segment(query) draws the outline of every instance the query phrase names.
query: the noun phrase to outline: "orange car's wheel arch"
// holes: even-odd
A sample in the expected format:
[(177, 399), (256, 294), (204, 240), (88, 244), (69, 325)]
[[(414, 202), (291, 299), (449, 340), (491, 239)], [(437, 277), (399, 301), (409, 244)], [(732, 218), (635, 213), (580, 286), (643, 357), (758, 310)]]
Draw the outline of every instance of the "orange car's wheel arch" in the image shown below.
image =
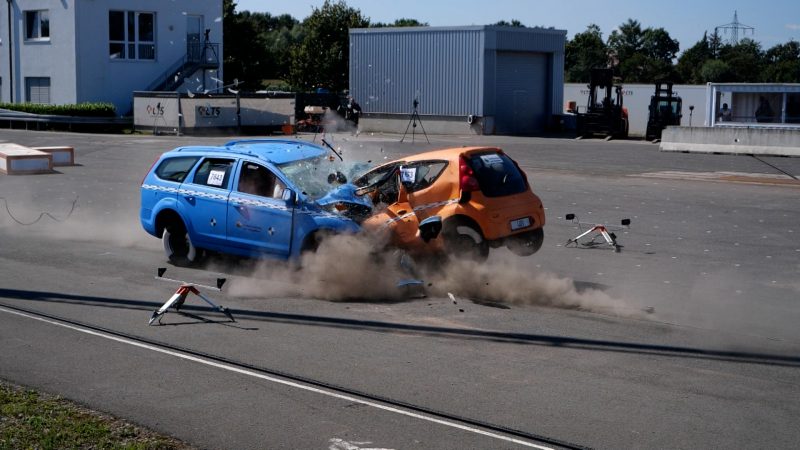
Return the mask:
[(456, 257), (465, 257), (477, 261), (484, 261), (488, 256), (490, 248), (479, 225), (471, 218), (467, 216), (457, 215), (445, 220), (442, 231), (442, 236), (444, 240), (445, 251), (450, 255)]

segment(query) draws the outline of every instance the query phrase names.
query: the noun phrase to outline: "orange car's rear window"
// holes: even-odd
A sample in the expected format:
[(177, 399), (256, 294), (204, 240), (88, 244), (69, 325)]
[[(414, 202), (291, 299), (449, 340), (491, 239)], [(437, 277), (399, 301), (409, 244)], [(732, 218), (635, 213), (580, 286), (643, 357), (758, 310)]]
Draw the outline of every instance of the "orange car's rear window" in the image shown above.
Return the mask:
[(520, 193), (527, 190), (527, 185), (525, 179), (511, 158), (502, 153), (490, 152), (486, 153), (473, 154), (468, 156), (468, 161), (473, 170), (481, 188), (481, 192), (487, 197), (498, 197), (511, 195)]

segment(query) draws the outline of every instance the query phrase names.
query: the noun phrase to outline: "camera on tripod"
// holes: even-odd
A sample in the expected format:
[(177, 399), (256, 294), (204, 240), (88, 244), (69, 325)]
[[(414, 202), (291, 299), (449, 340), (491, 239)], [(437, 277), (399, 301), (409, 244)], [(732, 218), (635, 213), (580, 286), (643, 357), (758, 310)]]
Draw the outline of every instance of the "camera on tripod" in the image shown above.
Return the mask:
[(418, 122), (429, 144), (430, 142), (426, 133), (420, 117), (418, 112), (419, 100), (415, 97), (412, 102), (413, 108), (408, 124), (402, 138), (401, 138), (400, 142), (403, 142), (409, 129), (412, 128), (412, 143), (414, 142), (415, 134)]

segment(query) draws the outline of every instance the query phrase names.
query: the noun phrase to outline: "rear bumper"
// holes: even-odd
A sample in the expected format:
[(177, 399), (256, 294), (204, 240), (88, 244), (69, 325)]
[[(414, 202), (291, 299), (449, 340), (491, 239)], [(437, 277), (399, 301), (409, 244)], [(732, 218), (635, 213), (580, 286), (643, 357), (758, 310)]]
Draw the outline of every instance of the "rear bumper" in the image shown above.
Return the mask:
[[(509, 236), (541, 228), (545, 225), (545, 213), (540, 198), (529, 191), (523, 193), (501, 198), (476, 198), (464, 205), (457, 205), (457, 208), (462, 208), (462, 213), (471, 217), (477, 222), (480, 227), (485, 239), (491, 241), (505, 238)], [(511, 222), (530, 217), (530, 225), (524, 228), (512, 229)]]

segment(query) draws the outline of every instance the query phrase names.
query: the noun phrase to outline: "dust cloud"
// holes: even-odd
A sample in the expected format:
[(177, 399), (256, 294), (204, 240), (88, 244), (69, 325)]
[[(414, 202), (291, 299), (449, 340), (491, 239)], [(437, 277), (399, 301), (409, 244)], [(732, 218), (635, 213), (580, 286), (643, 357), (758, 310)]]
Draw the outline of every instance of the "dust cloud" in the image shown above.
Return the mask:
[(12, 236), (34, 236), (46, 238), (50, 240), (63, 240), (105, 243), (124, 248), (141, 247), (152, 248), (157, 241), (142, 230), (138, 216), (138, 203), (125, 206), (115, 206), (113, 210), (97, 209), (86, 201), (76, 196), (70, 199), (62, 198), (45, 201), (37, 201), (19, 195), (12, 199), (0, 199), (0, 230)]
[(357, 134), (357, 127), (353, 122), (346, 120), (339, 114), (331, 109), (327, 109), (324, 114), (322, 121), (323, 128), (326, 134), (330, 133), (347, 132), (345, 133)]
[(232, 281), (229, 293), (234, 296), (251, 297), (274, 297), (281, 296), (315, 298), (332, 301), (355, 300), (368, 300), (394, 301), (403, 299), (402, 293), (394, 286), (399, 279), (408, 277), (402, 270), (395, 252), (374, 250), (382, 247), (381, 243), (371, 236), (360, 235), (336, 235), (326, 236), (321, 242), (316, 252), (303, 255), (299, 263), (295, 265), (274, 261), (263, 261), (256, 264), (247, 278), (238, 278)]
[(433, 277), (430, 290), (438, 296), (443, 295), (449, 292), (461, 297), (486, 302), (494, 302), (518, 305), (532, 305), (573, 309), (608, 314), (631, 316), (631, 309), (621, 300), (615, 299), (597, 289), (578, 290), (573, 280), (547, 272), (537, 272), (522, 262), (520, 258), (507, 253), (499, 256), (494, 254), (487, 263), (478, 263), (471, 261), (450, 261), (437, 276)]
[[(291, 297), (314, 298), (331, 301), (365, 301), (388, 302), (409, 300), (408, 292), (396, 286), (398, 281), (416, 277), (400, 264), (401, 254), (398, 250), (374, 250), (385, 246), (374, 237), (363, 235), (330, 235), (321, 244), (317, 251), (304, 256), (299, 267), (291, 267), (281, 263), (263, 262), (256, 265), (246, 278), (233, 279), (228, 292), (233, 296), (263, 298), (268, 297)], [(458, 297), (484, 303), (494, 302), (504, 304), (546, 306), (625, 316), (638, 315), (622, 302), (596, 289), (578, 290), (572, 280), (544, 272), (538, 273), (525, 264), (520, 264), (519, 256), (494, 255), (485, 263), (448, 260), (426, 270), (423, 264), (415, 265), (416, 276), (424, 281), (426, 294), (430, 297), (446, 297), (449, 292)]]

